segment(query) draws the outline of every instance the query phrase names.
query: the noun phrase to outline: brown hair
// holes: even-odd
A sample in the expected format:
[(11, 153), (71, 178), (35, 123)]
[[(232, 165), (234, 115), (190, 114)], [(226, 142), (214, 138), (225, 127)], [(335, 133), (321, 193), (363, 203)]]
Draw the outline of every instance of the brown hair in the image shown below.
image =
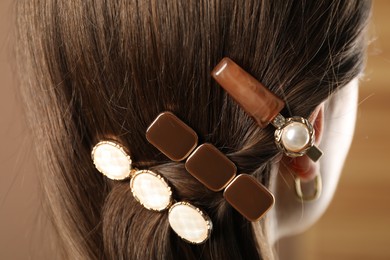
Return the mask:
[[(199, 1), (178, 0), (88, 1), (22, 0), (18, 3), (18, 21), (19, 35), (18, 58), (23, 81), (22, 90), (41, 165), (41, 175), (48, 205), (60, 239), (58, 247), (63, 249), (63, 256), (73, 259), (178, 259), (255, 259), (272, 257), (267, 243), (265, 221), (252, 225), (226, 203), (221, 194), (210, 191), (186, 173), (182, 163), (172, 163), (145, 140), (145, 131), (154, 118), (162, 111), (170, 110), (195, 130), (202, 142), (209, 142), (215, 145), (237, 165), (239, 171), (256, 176), (263, 184), (268, 185), (271, 165), (278, 154), (270, 128), (260, 129), (243, 111), (210, 77), (210, 72), (222, 57), (228, 56), (288, 103), (284, 115), (298, 115), (306, 117), (335, 90), (345, 85), (362, 71), (365, 45), (363, 34), (370, 8), (370, 1), (283, 1), (265, 0), (225, 1), (221, 0)], [(154, 170), (166, 178), (174, 189), (175, 198), (187, 200), (206, 211), (213, 221), (214, 228), (210, 239), (203, 245), (191, 245), (178, 238), (169, 227), (166, 214), (148, 211), (138, 204), (131, 195), (127, 181), (110, 181), (96, 171), (90, 157), (92, 147), (100, 140), (114, 137), (129, 149), (135, 167)]]

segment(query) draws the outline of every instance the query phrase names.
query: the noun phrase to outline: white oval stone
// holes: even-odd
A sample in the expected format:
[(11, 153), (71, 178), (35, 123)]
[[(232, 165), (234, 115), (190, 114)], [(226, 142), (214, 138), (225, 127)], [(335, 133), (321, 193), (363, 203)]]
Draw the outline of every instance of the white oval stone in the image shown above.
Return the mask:
[(131, 161), (130, 157), (120, 145), (114, 142), (108, 141), (102, 141), (95, 145), (92, 152), (92, 158), (96, 168), (102, 173), (111, 179), (116, 180), (120, 180), (125, 178), (129, 176), (131, 168)]
[(169, 212), (169, 222), (172, 229), (183, 239), (189, 242), (198, 244), (203, 242), (207, 240), (210, 234), (211, 228), (211, 222), (208, 217), (208, 216), (204, 214), (197, 208), (188, 203), (182, 202), (178, 202), (172, 206)]
[(297, 122), (292, 122), (284, 127), (281, 139), (284, 146), (288, 151), (296, 152), (300, 152), (302, 149), (306, 147), (310, 140), (310, 135), (307, 127), (305, 124)]
[(157, 211), (161, 211), (167, 208), (171, 203), (171, 196), (172, 192), (168, 184), (164, 180), (163, 178), (156, 174), (151, 171), (145, 170), (140, 170), (142, 171), (137, 171), (131, 180), (130, 185), (133, 195), (145, 208)]

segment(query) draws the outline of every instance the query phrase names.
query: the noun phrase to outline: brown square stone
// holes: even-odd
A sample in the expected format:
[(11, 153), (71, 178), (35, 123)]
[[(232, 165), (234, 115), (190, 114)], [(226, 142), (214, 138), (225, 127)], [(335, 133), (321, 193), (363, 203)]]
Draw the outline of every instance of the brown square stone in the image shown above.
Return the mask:
[(187, 125), (173, 114), (170, 112), (164, 112), (159, 115), (153, 122), (149, 127), (146, 132), (146, 136), (147, 140), (169, 158), (173, 161), (181, 161), (188, 157), (193, 150), (197, 145), (198, 139), (197, 135), (194, 130)]
[(228, 184), (235, 176), (237, 170), (235, 164), (231, 161), (221, 152), (217, 148), (210, 144), (206, 143), (198, 147), (193, 153), (187, 160), (185, 166), (188, 172), (192, 175), (207, 187), (211, 190), (215, 191), (219, 191), (225, 188)]
[(260, 220), (265, 213), (273, 206), (274, 202), (274, 197), (266, 187), (265, 187), (253, 177), (249, 175), (245, 174), (241, 174), (234, 179), (226, 188), (224, 192), (224, 196), (227, 201), (239, 212), (246, 218), (250, 221), (256, 221)]

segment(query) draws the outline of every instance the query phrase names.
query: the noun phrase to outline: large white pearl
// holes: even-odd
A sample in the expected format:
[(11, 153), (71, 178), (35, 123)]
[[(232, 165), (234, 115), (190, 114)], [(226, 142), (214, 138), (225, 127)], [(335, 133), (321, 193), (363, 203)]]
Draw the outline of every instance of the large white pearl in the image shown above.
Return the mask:
[(298, 122), (292, 122), (284, 127), (282, 135), (282, 142), (284, 146), (288, 151), (295, 152), (299, 152), (306, 147), (310, 140), (310, 135), (307, 127), (305, 124)]

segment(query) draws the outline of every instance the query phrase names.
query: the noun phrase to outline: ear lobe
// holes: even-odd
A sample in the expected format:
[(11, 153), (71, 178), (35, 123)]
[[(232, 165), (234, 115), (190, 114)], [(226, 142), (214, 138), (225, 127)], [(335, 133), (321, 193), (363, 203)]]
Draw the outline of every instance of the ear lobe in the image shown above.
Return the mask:
[(314, 162), (307, 156), (300, 156), (302, 157), (290, 158), (290, 159), (286, 164), (302, 181), (310, 181), (314, 179), (319, 170), (318, 171), (319, 164)]

